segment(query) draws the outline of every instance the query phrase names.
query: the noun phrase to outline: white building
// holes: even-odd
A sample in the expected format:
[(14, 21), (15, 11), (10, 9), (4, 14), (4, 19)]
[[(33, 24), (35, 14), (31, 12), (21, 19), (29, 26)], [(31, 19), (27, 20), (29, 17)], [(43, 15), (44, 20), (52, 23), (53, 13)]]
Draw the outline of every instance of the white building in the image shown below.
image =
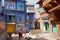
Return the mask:
[(48, 15), (44, 10), (42, 7), (41, 8), (37, 8), (35, 11), (35, 19), (36, 19), (39, 24), (40, 22), (40, 27), (39, 25), (40, 29), (44, 30), (44, 32), (48, 32), (49, 30), (49, 26)]

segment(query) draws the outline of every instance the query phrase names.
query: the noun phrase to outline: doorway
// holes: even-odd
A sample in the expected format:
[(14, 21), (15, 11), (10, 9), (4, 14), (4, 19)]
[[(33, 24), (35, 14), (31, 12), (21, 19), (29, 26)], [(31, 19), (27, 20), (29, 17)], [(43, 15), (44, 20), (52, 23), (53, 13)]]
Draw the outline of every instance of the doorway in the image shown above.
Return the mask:
[(40, 29), (40, 23), (41, 22), (35, 21), (35, 29)]
[(49, 23), (47, 22), (45, 22), (45, 28), (46, 32), (49, 32)]
[(56, 22), (52, 23), (52, 32), (56, 33), (57, 32), (56, 23), (54, 23)]

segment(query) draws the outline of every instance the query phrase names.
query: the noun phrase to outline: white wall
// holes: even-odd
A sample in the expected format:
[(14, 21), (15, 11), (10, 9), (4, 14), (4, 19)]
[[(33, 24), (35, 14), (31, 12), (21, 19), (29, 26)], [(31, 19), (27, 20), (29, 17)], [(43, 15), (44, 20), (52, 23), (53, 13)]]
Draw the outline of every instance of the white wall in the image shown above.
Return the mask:
[(2, 0), (2, 6), (4, 6), (4, 0)]
[(40, 0), (25, 0), (28, 2), (25, 4), (35, 4)]
[(35, 11), (34, 5), (29, 6), (31, 5), (27, 5), (26, 10), (27, 8), (27, 13), (34, 13)]

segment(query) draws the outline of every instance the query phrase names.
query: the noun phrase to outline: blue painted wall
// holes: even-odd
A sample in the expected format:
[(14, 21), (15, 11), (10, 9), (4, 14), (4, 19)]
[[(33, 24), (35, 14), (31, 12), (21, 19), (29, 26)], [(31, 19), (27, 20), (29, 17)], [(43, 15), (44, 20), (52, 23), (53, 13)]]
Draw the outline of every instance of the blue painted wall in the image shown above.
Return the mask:
[(0, 0), (0, 21), (5, 21), (4, 11), (3, 13), (2, 11), (2, 0)]
[(20, 1), (17, 1), (17, 10), (24, 11), (24, 2)]
[[(15, 14), (16, 19), (16, 23), (22, 22), (23, 24), (25, 20), (23, 19), (25, 19), (24, 14), (24, 1), (18, 0), (17, 1), (17, 2), (11, 2), (5, 1), (5, 4), (4, 9), (5, 7), (4, 13), (8, 15), (12, 15)], [(15, 11), (10, 11), (10, 10), (14, 10)], [(15, 4), (17, 3), (17, 5)], [(21, 18), (21, 22), (20, 20)]]
[(25, 20), (24, 14), (24, 11), (17, 11), (16, 14), (16, 23), (22, 22), (23, 24)]
[(26, 1), (24, 0), (16, 0), (19, 1)]
[(29, 16), (29, 19), (34, 19), (34, 13), (27, 13), (27, 16)]
[(26, 31), (29, 31), (30, 29), (30, 23), (28, 22), (26, 22)]
[(17, 6), (16, 17), (16, 23), (20, 23), (18, 22), (24, 23), (25, 19), (24, 13), (25, 15), (24, 10), (25, 12), (24, 7), (24, 1), (18, 0), (17, 1)]
[(1, 1), (3, 0), (0, 0), (0, 13), (2, 10)]
[[(16, 14), (16, 2), (10, 2), (6, 0), (4, 2), (4, 13), (8, 15), (12, 14)], [(11, 11), (12, 10), (14, 11)]]
[[(0, 21), (5, 21), (5, 17), (4, 14), (3, 15), (0, 11)], [(1, 14), (2, 14), (2, 15), (1, 16)]]
[(15, 14), (16, 14), (16, 13), (15, 9), (14, 11), (10, 11), (4, 10), (4, 13), (8, 15), (9, 15), (13, 14), (11, 15)]
[(16, 2), (14, 2), (4, 1), (4, 6), (6, 10), (16, 10)]
[(29, 19), (33, 19), (34, 19), (34, 13), (27, 13), (27, 17), (26, 26), (26, 31), (29, 31), (30, 29), (30, 27), (33, 23), (34, 25), (34, 20), (32, 20), (32, 21), (31, 25)]

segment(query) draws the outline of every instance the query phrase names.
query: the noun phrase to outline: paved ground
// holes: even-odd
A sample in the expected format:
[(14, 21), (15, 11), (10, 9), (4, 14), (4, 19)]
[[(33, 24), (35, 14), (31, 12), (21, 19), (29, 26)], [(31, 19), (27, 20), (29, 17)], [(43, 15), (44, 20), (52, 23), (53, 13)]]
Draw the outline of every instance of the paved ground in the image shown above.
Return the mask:
[(13, 37), (12, 40), (19, 40), (19, 37)]
[[(47, 40), (49, 39), (42, 38), (39, 38), (35, 39), (29, 39), (32, 40)], [(13, 39), (11, 40), (19, 40), (19, 38), (17, 37), (13, 37)], [(24, 40), (30, 40), (28, 39), (21, 39)]]
[[(12, 35), (12, 40), (19, 40), (19, 37), (17, 33), (17, 35), (13, 34), (15, 35)], [(46, 40), (48, 39), (43, 38), (39, 38), (37, 39), (36, 40)], [(30, 40), (27, 38), (23, 38), (22, 40)], [(34, 40), (36, 39), (31, 39), (29, 39), (31, 40)]]
[(19, 35), (17, 34), (13, 34), (12, 36), (12, 40), (19, 40)]
[[(33, 35), (30, 35), (32, 38), (38, 38), (42, 40), (55, 40), (57, 39), (53, 38), (49, 35), (52, 35), (48, 33), (44, 33), (40, 34), (35, 35), (37, 36)], [(28, 35), (30, 34), (26, 34)], [(28, 37), (29, 36), (27, 36), (27, 37)]]
[[(37, 39), (35, 40), (57, 40), (49, 36), (49, 33), (43, 33), (39, 35), (37, 35)], [(12, 40), (19, 40), (19, 38), (18, 34), (14, 35), (16, 34), (12, 35)], [(23, 38), (22, 40), (27, 40), (27, 38)], [(30, 40), (34, 40), (36, 39), (32, 39)], [(34, 37), (34, 36), (33, 35), (33, 37)]]

